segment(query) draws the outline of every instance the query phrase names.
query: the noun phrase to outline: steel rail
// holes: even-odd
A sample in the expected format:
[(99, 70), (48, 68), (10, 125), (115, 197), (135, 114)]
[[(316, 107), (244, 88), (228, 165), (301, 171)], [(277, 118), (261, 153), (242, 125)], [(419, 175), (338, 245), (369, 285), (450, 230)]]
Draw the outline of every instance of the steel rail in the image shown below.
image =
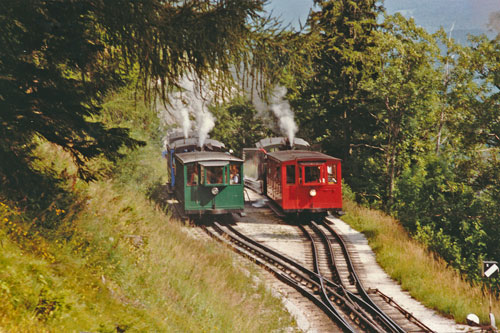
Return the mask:
[[(294, 260), (285, 255), (274, 250), (260, 243), (229, 225), (224, 226), (243, 239), (264, 250), (270, 253), (284, 262), (294, 267), (310, 277), (314, 279), (318, 275), (305, 267), (299, 264)], [(388, 318), (390, 322), (394, 321), (389, 317), (376, 306), (372, 306), (373, 302), (371, 298), (369, 303), (364, 300), (360, 295), (357, 295), (345, 289), (329, 279), (323, 278), (323, 279), (326, 284), (327, 289), (332, 290), (337, 290), (336, 294), (341, 295), (343, 291), (347, 292), (349, 298), (353, 300), (367, 312), (374, 317), (380, 317), (380, 313), (382, 313), (384, 318)], [(425, 332), (434, 332), (424, 325), (422, 328)], [(394, 325), (385, 324), (388, 331), (396, 331), (390, 328)], [(401, 328), (395, 332), (403, 332), (405, 331)], [(404, 313), (407, 318), (409, 317)], [(397, 327), (400, 327), (396, 324)]]
[[(260, 243), (250, 237), (245, 235), (229, 225), (225, 225), (225, 228), (229, 229), (233, 233), (256, 247), (261, 249), (271, 254), (277, 260), (282, 261), (284, 266), (288, 264), (287, 269), (291, 270), (295, 267), (294, 273), (303, 276), (309, 281), (313, 281), (318, 287), (318, 293), (319, 291), (321, 281), (326, 284), (325, 288), (329, 294), (329, 299), (333, 298), (334, 303), (343, 306), (347, 312), (365, 322), (369, 320), (366, 317), (366, 313), (362, 313), (357, 309), (355, 308), (355, 304), (348, 300), (343, 296), (341, 294), (343, 290), (340, 286), (299, 264), (294, 260)], [(349, 297), (355, 299), (366, 307), (369, 306), (358, 296), (349, 292)], [(366, 326), (373, 326), (370, 322)], [(373, 331), (377, 331), (376, 329), (372, 329)]]
[[(339, 278), (339, 283), (344, 289), (348, 298), (354, 303), (360, 306), (371, 315), (371, 316), (377, 324), (384, 326), (385, 330), (392, 332), (399, 333), (406, 332), (388, 316), (369, 298), (358, 277), (355, 271), (349, 254), (346, 250), (345, 244), (341, 242), (338, 242), (342, 250), (347, 266), (349, 273), (349, 279), (351, 283), (355, 285), (356, 289), (360, 295), (364, 302), (360, 302), (360, 297), (350, 297), (350, 293), (345, 288), (344, 284), (340, 278), (340, 274), (337, 266), (335, 266), (332, 242), (326, 233), (313, 221), (310, 223), (319, 234), (327, 245), (329, 251), (329, 255), (332, 261), (333, 269), (338, 273), (336, 273)], [(331, 234), (335, 236), (333, 230), (327, 226), (326, 228)], [(324, 222), (320, 224), (324, 227)]]
[[(355, 270), (349, 253), (345, 242), (342, 236), (337, 233), (330, 225), (323, 220), (320, 224), (322, 226), (327, 230), (335, 237), (341, 248), (345, 258), (351, 279), (354, 281), (356, 288), (362, 299), (372, 307), (378, 314), (379, 319), (383, 321), (389, 325), (396, 332), (404, 332), (406, 331), (396, 323), (376, 305), (373, 301), (369, 296), (362, 284)], [(427, 332), (434, 332), (432, 330), (419, 321), (405, 310), (399, 307), (400, 312), (404, 314), (407, 319), (412, 319), (411, 321), (422, 329)], [(412, 318), (408, 317), (409, 314)]]
[[(362, 318), (363, 324), (361, 321), (355, 322), (364, 330), (368, 330), (372, 332), (386, 332), (383, 328), (372, 322), (371, 318), (358, 307), (357, 311), (358, 313), (358, 318)], [(299, 227), (309, 240), (312, 248), (313, 254), (313, 260), (315, 272), (320, 276), (321, 280), (324, 278), (321, 275), (319, 264), (319, 255), (315, 240), (314, 239), (312, 234), (303, 226), (299, 224)], [(341, 286), (344, 294), (351, 304), (358, 306), (349, 296), (344, 288)], [(331, 252), (331, 248), (327, 248), (327, 255), (331, 258), (333, 258), (333, 254)], [(325, 288), (323, 284), (322, 283), (322, 287)], [(331, 266), (330, 269), (334, 269)]]
[[(244, 248), (246, 241), (239, 239), (236, 235), (232, 235), (224, 230), (218, 223), (214, 223), (215, 227), (214, 229), (218, 229), (221, 234), (218, 235), (203, 227), (206, 232), (212, 237), (232, 247), (236, 251), (252, 260), (270, 272), (284, 282), (292, 286), (303, 295), (311, 300), (333, 320), (345, 332), (355, 332), (349, 327), (344, 325), (343, 319), (327, 305), (322, 300), (318, 299), (315, 295), (304, 288), (303, 280), (297, 282), (297, 277), (301, 275), (301, 273), (297, 271), (295, 275), (293, 271), (294, 270), (282, 271), (284, 267), (278, 269), (269, 264), (269, 260), (272, 264), (279, 263), (278, 259), (261, 252), (264, 252), (261, 250), (255, 250), (252, 245), (246, 244), (249, 248), (245, 249), (245, 250), (235, 246), (234, 242), (240, 243), (240, 246)], [(315, 292), (319, 291), (319, 288), (316, 282), (305, 277), (307, 284), (315, 286), (317, 288), (308, 287)], [(232, 239), (232, 241), (224, 238), (222, 234), (226, 235)], [(264, 259), (260, 259), (265, 257), (269, 258), (267, 263)]]
[[(314, 272), (310, 270), (302, 265), (298, 264), (296, 260), (292, 259), (287, 256), (268, 247), (260, 243), (248, 236), (240, 232), (231, 226), (226, 224), (226, 227), (243, 239), (244, 239), (255, 246), (260, 248), (276, 257), (281, 259), (282, 261), (295, 268), (312, 279), (318, 279), (318, 275)], [(340, 286), (326, 278), (322, 278), (332, 290), (338, 294), (342, 293), (342, 289)]]
[(416, 325), (421, 328), (423, 332), (435, 332), (419, 320), (411, 313), (404, 309), (398, 304), (390, 297), (381, 292), (379, 289), (371, 289), (374, 293), (378, 294), (381, 297), (390, 305), (396, 309), (404, 315), (408, 320)]
[[(304, 234), (309, 238), (312, 250), (313, 258), (313, 264), (315, 273), (318, 275), (321, 287), (321, 296), (326, 303), (332, 308), (332, 310), (338, 313), (335, 306), (331, 302), (327, 295), (327, 293), (320, 270), (319, 263), (319, 255), (318, 250), (312, 236), (306, 231), (304, 227), (300, 225), (300, 227)], [(346, 326), (350, 328), (353, 332), (354, 330), (346, 320), (342, 318)], [(337, 315), (341, 316), (340, 314)]]
[(345, 295), (349, 298), (348, 291), (341, 278), (340, 272), (337, 265), (335, 261), (335, 257), (332, 244), (329, 237), (324, 233), (322, 229), (320, 229), (314, 221), (311, 221), (311, 225), (316, 232), (320, 235), (324, 242), (327, 246), (328, 253), (328, 257), (330, 260), (330, 267), (332, 271), (334, 276), (338, 281), (338, 283), (337, 283), (342, 290)]
[[(384, 322), (387, 327), (387, 330), (393, 332), (405, 332), (405, 331), (379, 308), (367, 294), (365, 299), (365, 297), (353, 293), (345, 289), (329, 279), (323, 278), (327, 288), (333, 292), (335, 290), (337, 295), (342, 295), (343, 291), (347, 292), (350, 298), (353, 300), (375, 318), (378, 318)], [(231, 226), (227, 225), (225, 226), (240, 237), (272, 254), (286, 263), (307, 275), (313, 279), (318, 280), (318, 278), (316, 274), (287, 256), (272, 249), (243, 234)], [(401, 313), (410, 321), (422, 329), (423, 332), (434, 332), (434, 331), (421, 322), (410, 313), (402, 308), (390, 298), (384, 295), (377, 289), (375, 291), (392, 306)], [(322, 225), (326, 225), (326, 229), (331, 232), (333, 236), (338, 236), (341, 240), (340, 244), (347, 252), (344, 240), (327, 224), (323, 221)], [(350, 257), (349, 256), (348, 261), (353, 268), (353, 264)], [(357, 275), (353, 269), (354, 275), (359, 282)], [(342, 296), (342, 302), (346, 301)], [(363, 289), (365, 293), (366, 295), (366, 290)]]

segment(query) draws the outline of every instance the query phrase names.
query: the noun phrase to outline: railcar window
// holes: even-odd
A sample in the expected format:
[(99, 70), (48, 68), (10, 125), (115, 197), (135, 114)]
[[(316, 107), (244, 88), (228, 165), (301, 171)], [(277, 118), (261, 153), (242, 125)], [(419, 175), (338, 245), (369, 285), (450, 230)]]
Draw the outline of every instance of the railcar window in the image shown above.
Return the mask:
[(222, 184), (223, 182), (223, 173), (224, 167), (222, 166), (207, 166), (205, 167), (206, 171), (206, 178), (207, 184)]
[(328, 183), (331, 184), (336, 184), (337, 182), (337, 170), (336, 165), (328, 165), (327, 167), (328, 179)]
[(196, 164), (187, 164), (187, 185), (189, 186), (193, 186), (198, 185), (199, 180), (198, 167)]
[(286, 168), (286, 183), (289, 184), (295, 184), (295, 173), (296, 175), (295, 168), (296, 170), (295, 165), (287, 165)]
[(239, 166), (236, 164), (230, 164), (230, 179), (229, 183), (232, 184), (239, 184), (241, 183), (240, 170)]
[(304, 179), (305, 183), (315, 183), (320, 182), (321, 171), (321, 167), (319, 166), (305, 166), (304, 169)]

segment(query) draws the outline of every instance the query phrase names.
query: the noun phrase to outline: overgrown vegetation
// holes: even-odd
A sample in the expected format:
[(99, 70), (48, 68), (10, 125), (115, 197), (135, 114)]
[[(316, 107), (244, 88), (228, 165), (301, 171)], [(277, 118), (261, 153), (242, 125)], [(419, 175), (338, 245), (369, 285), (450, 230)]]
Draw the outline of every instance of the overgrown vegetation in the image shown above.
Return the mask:
[(383, 11), (375, 0), (357, 1), (318, 1), (317, 8), (309, 17), (307, 35), (311, 69), (305, 71), (306, 75), (294, 75), (283, 82), (291, 91), (289, 97), (296, 110), (300, 136), (322, 145), (324, 151), (343, 160), (343, 176), (356, 194), (357, 202), (380, 209), (398, 218), (413, 235), (439, 254), (471, 283), (483, 282), (498, 295), (500, 291), (500, 277), (483, 280), (480, 269), (482, 260), (500, 260), (500, 210), (500, 172), (500, 36), (490, 41), (484, 36), (471, 38), (468, 45), (459, 45), (443, 29), (431, 35), (412, 21), (399, 15), (381, 17)]
[[(8, 331), (97, 331), (104, 332), (127, 331), (240, 331), (247, 332), (281, 330), (294, 324), (288, 314), (282, 310), (281, 303), (250, 276), (256, 274), (253, 267), (247, 267), (250, 277), (234, 265), (231, 252), (212, 242), (200, 241), (189, 236), (182, 225), (148, 199), (147, 193), (158, 184), (163, 184), (166, 170), (157, 138), (151, 136), (157, 123), (156, 115), (140, 103), (135, 104), (130, 92), (115, 95), (105, 106), (105, 117), (109, 123), (127, 123), (148, 145), (136, 151), (122, 151), (127, 156), (114, 166), (101, 159), (92, 166), (106, 175), (102, 180), (87, 184), (76, 177), (77, 168), (63, 150), (49, 143), (40, 143), (36, 151), (38, 169), (49, 168), (61, 179), (61, 186), (47, 208), (20, 206), (2, 195), (0, 206), (0, 267), (0, 327)], [(33, 191), (50, 196), (45, 188), (37, 188)], [(143, 129), (144, 121), (150, 124)]]
[(468, 313), (474, 313), (479, 316), (483, 323), (489, 323), (489, 296), (492, 300), (492, 312), (497, 319), (500, 315), (500, 304), (499, 299), (479, 283), (471, 284), (464, 280), (461, 274), (433, 251), (428, 249), (426, 245), (412, 239), (399, 222), (381, 212), (360, 206), (350, 200), (344, 200), (344, 208), (347, 214), (341, 218), (367, 237), (370, 246), (376, 254), (377, 261), (391, 277), (400, 283), (402, 288), (407, 291), (415, 298), (428, 307), (436, 310), (445, 316), (452, 316), (456, 321), (464, 323)]
[[(168, 94), (186, 72), (193, 72), (227, 92), (233, 88), (232, 71), (236, 67), (267, 94), (266, 87), (280, 83), (287, 86), (300, 131), (298, 135), (322, 147), (325, 152), (343, 159), (343, 173), (358, 203), (381, 209), (399, 219), (407, 232), (441, 257), (473, 286), (480, 284), (499, 296), (500, 277), (483, 280), (480, 268), (481, 260), (500, 260), (500, 36), (490, 41), (484, 36), (471, 38), (468, 45), (458, 45), (443, 29), (432, 35), (400, 15), (382, 17), (384, 10), (375, 0), (314, 0), (316, 6), (302, 32), (283, 31), (272, 21), (260, 17), (263, 1), (232, 0), (222, 1), (75, 1), (42, 2), (12, 1), (0, 4), (0, 180), (2, 265), (13, 268), (1, 271), (2, 324), (28, 330), (41, 323), (48, 331), (55, 327), (74, 328), (68, 318), (75, 316), (76, 326), (94, 319), (98, 330), (137, 328), (141, 330), (164, 328), (161, 313), (174, 311), (173, 330), (181, 329), (180, 314), (205, 313), (193, 318), (213, 318), (221, 326), (226, 315), (191, 306), (190, 301), (206, 294), (167, 294), (180, 305), (153, 310), (155, 296), (135, 291), (125, 283), (142, 285), (145, 290), (154, 285), (181, 286), (173, 280), (149, 280), (143, 271), (155, 263), (143, 234), (155, 229), (166, 232), (163, 222), (167, 217), (151, 208), (144, 195), (154, 196), (163, 179), (161, 162), (156, 144), (160, 141), (155, 116), (132, 95), (168, 103)], [(247, 102), (243, 101), (215, 110), (220, 124), (213, 133), (233, 149), (251, 145), (259, 136), (269, 133)], [(131, 84), (139, 89), (118, 94), (118, 89)], [(203, 275), (192, 267), (177, 270), (190, 273)], [(193, 323), (193, 330), (213, 328), (197, 326), (202, 320)], [(79, 179), (101, 179), (87, 185)], [(93, 318), (99, 308), (104, 315)], [(135, 152), (130, 149), (149, 144)], [(76, 276), (84, 276), (82, 285)]]
[[(378, 2), (371, 0), (317, 1), (316, 10), (312, 12), (303, 31), (283, 39), (281, 51), (269, 50), (269, 56), (284, 66), (280, 83), (288, 88), (288, 98), (294, 109), (299, 131), (297, 135), (322, 148), (326, 152), (343, 160), (343, 176), (356, 195), (357, 202), (386, 212), (399, 219), (411, 234), (441, 256), (471, 283), (484, 283), (498, 295), (500, 291), (500, 275), (486, 280), (481, 277), (481, 261), (486, 260), (500, 261), (500, 191), (500, 36), (491, 41), (484, 36), (472, 37), (467, 45), (459, 45), (442, 29), (432, 35), (402, 15), (387, 16)], [(253, 135), (262, 132), (262, 120), (255, 116), (255, 110), (239, 103), (216, 113), (222, 120), (214, 129), (215, 136), (237, 148), (243, 145), (252, 146), (257, 139)]]

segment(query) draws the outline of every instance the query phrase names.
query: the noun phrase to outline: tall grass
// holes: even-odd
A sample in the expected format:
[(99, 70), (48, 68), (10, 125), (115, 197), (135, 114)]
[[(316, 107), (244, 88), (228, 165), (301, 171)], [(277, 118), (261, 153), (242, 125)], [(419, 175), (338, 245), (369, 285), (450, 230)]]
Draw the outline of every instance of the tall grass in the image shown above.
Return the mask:
[[(344, 200), (344, 209), (347, 213), (341, 218), (357, 230), (365, 234), (371, 247), (376, 254), (377, 261), (391, 277), (400, 283), (403, 289), (408, 291), (415, 298), (428, 307), (436, 310), (446, 316), (452, 317), (460, 323), (465, 323), (467, 314), (474, 313), (479, 316), (483, 323), (489, 324), (489, 293), (485, 293), (479, 285), (472, 286), (461, 278), (458, 272), (448, 266), (444, 260), (435, 254), (430, 252), (422, 245), (411, 239), (399, 222), (381, 212), (362, 207), (349, 200)], [(496, 318), (500, 318), (500, 302), (492, 296), (493, 304), (492, 311)]]
[(216, 243), (195, 239), (186, 232), (188, 227), (179, 222), (149, 199), (150, 193), (166, 180), (166, 169), (158, 143), (157, 122), (149, 109), (134, 101), (130, 92), (116, 95), (106, 106), (109, 110), (105, 115), (109, 124), (128, 124), (141, 139), (148, 141), (148, 145), (136, 151), (124, 151), (126, 157), (116, 165), (100, 160), (92, 163), (105, 177), (88, 185), (75, 177), (76, 170), (68, 155), (60, 149), (44, 142), (39, 143), (36, 166), (40, 171), (48, 169), (61, 180), (62, 192), (40, 211), (10, 200), (0, 193), (0, 331), (19, 332), (114, 332), (118, 331), (145, 332), (253, 332), (282, 331), (296, 325), (279, 300), (251, 277), (257, 272), (250, 266), (243, 271), (234, 265), (232, 252)]

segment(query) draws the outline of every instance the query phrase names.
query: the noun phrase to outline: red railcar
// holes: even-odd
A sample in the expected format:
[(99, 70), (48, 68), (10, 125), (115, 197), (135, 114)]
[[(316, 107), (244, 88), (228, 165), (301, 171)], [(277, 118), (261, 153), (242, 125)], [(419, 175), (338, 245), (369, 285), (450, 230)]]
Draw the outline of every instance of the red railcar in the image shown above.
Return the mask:
[(268, 197), (278, 204), (285, 213), (314, 212), (326, 212), (330, 210), (342, 210), (341, 164), (341, 160), (316, 151), (292, 150), (286, 150), (267, 153), (266, 190)]

